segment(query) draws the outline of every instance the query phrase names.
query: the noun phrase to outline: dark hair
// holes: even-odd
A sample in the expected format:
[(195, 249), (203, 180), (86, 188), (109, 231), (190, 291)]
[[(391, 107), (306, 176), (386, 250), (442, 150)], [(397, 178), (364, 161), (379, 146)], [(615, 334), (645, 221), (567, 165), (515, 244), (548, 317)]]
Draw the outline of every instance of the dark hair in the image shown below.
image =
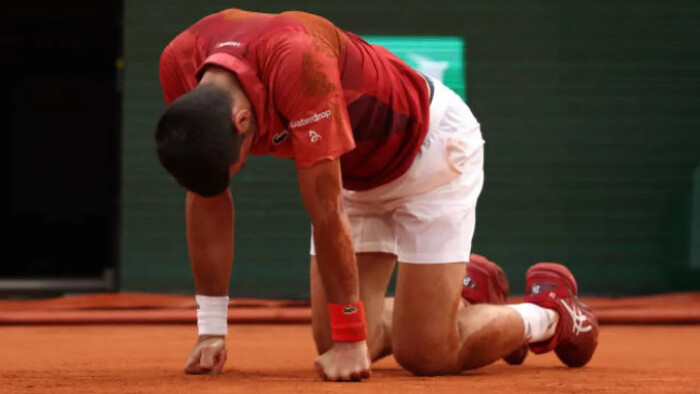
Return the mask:
[(237, 161), (242, 137), (236, 130), (231, 117), (232, 109), (232, 98), (227, 91), (212, 85), (201, 85), (176, 100), (168, 107), (159, 120), (155, 136), (157, 154), (161, 164), (177, 181), (180, 185), (193, 192), (206, 197), (217, 195), (227, 189), (229, 184), (229, 167)]

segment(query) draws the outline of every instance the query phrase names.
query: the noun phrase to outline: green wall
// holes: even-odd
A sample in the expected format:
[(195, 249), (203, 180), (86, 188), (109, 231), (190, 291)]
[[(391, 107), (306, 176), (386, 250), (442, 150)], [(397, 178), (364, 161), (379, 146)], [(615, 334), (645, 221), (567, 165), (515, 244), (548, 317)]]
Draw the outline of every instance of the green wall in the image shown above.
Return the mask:
[[(693, 171), (700, 163), (700, 23), (700, 3), (643, 1), (630, 2), (464, 1), (419, 2), (394, 0), (345, 2), (274, 0), (264, 2), (182, 1), (125, 1), (125, 69), (121, 246), (121, 278), (122, 290), (192, 292), (184, 235), (184, 194), (159, 166), (153, 152), (152, 137), (155, 123), (164, 106), (158, 85), (157, 64), (160, 51), (171, 38), (203, 15), (230, 7), (276, 12), (287, 9), (299, 9), (324, 15), (341, 27), (365, 35), (402, 34), (463, 36), (467, 43), (468, 103), (482, 124), (486, 145), (486, 183), (479, 205), (474, 250), (500, 263), (512, 278), (514, 293), (522, 292), (524, 271), (536, 261), (560, 261), (571, 267), (585, 294), (639, 294), (700, 288), (700, 262), (691, 263), (692, 238), (697, 242), (699, 187), (693, 188)], [(236, 260), (231, 294), (238, 296), (307, 298), (308, 223), (296, 191), (293, 163), (273, 158), (255, 158), (233, 183), (237, 209)]]

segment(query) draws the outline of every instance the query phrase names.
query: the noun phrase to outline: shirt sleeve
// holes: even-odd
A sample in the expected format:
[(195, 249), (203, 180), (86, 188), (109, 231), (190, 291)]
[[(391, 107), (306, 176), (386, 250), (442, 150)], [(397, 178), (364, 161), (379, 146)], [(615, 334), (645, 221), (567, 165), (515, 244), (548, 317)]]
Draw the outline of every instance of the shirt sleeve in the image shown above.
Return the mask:
[(196, 37), (188, 31), (184, 31), (168, 44), (161, 55), (159, 63), (159, 77), (164, 98), (166, 105), (170, 105), (174, 100), (195, 88), (198, 82), (196, 72), (199, 61), (202, 57), (199, 50)]
[(273, 54), (267, 59), (268, 71), (265, 75), (273, 104), (280, 115), (285, 119), (287, 128), (291, 133), (295, 161), (298, 168), (309, 168), (322, 161), (336, 159), (355, 148), (355, 144), (343, 96), (338, 61), (338, 55), (324, 40), (313, 38), (302, 31), (283, 35), (282, 37), (268, 47), (268, 52)]
[(170, 105), (174, 100), (186, 92), (181, 80), (178, 76), (177, 67), (177, 63), (174, 61), (172, 52), (169, 47), (166, 47), (160, 58), (159, 69), (159, 76), (163, 95), (166, 105)]

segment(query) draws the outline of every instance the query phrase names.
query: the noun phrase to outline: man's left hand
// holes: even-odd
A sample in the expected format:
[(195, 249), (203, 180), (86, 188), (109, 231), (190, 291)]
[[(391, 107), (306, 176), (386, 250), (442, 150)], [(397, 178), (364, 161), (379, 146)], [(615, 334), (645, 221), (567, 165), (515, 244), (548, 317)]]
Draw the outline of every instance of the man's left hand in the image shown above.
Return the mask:
[(315, 366), (318, 373), (324, 380), (335, 381), (359, 381), (370, 377), (370, 362), (366, 341), (348, 342), (337, 343), (329, 350), (315, 359)]

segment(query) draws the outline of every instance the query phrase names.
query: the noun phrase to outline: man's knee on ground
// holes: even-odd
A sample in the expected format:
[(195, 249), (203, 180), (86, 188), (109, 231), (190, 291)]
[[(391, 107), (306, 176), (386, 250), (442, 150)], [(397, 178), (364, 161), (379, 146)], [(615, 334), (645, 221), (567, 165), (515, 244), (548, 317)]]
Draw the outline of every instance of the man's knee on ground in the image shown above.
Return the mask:
[(416, 338), (414, 341), (408, 341), (394, 342), (393, 346), (394, 356), (398, 363), (405, 369), (416, 375), (423, 376), (427, 376), (442, 375), (458, 373), (459, 369), (456, 357), (456, 352), (452, 349), (445, 349), (444, 343), (434, 345)]

